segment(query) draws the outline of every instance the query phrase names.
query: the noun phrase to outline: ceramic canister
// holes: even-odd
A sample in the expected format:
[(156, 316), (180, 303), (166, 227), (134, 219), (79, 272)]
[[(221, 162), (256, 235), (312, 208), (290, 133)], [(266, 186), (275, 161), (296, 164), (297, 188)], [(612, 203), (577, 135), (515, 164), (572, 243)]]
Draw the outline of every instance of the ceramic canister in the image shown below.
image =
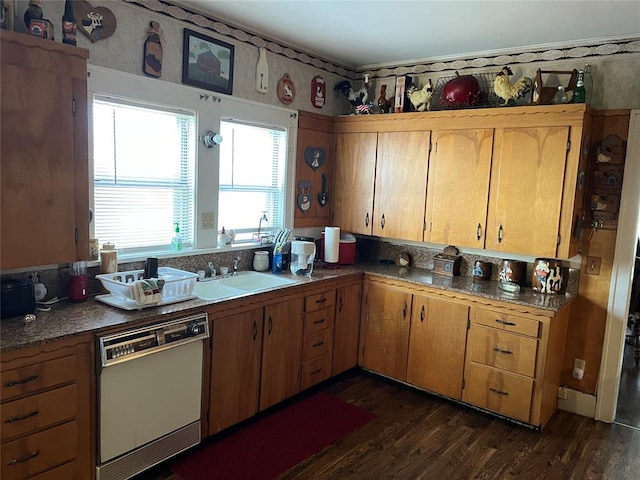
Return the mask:
[(519, 285), (521, 284), (524, 276), (525, 268), (525, 263), (521, 261), (507, 259), (502, 261), (500, 266), (499, 281), (506, 282), (515, 283)]
[(491, 278), (492, 264), (490, 263), (479, 260), (476, 260), (473, 268), (472, 275), (475, 280), (487, 280)]
[(563, 269), (560, 260), (539, 258), (535, 260), (532, 273), (532, 290), (542, 293), (558, 293), (563, 291)]

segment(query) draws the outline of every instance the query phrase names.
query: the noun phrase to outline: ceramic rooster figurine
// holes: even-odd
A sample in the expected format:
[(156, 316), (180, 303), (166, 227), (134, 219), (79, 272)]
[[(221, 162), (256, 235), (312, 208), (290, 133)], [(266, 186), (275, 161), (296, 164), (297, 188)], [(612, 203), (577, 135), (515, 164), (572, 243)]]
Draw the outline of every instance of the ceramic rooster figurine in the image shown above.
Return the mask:
[(334, 87), (334, 91), (347, 97), (350, 103), (355, 109), (356, 113), (370, 113), (373, 104), (368, 101), (369, 99), (368, 89), (369, 85), (368, 80), (368, 76), (365, 76), (364, 82), (360, 89), (354, 90), (350, 82), (346, 80), (340, 82)]
[(501, 105), (507, 105), (512, 100), (523, 97), (531, 88), (533, 83), (531, 78), (527, 77), (522, 77), (512, 84), (509, 78), (513, 73), (509, 67), (505, 65), (500, 73), (498, 73), (494, 81), (494, 91), (498, 97), (502, 98), (505, 102)]
[(433, 93), (433, 88), (432, 83), (430, 78), (428, 82), (422, 89), (418, 90), (413, 84), (407, 92), (407, 96), (417, 111), (421, 112), (425, 110), (429, 111), (432, 97)]

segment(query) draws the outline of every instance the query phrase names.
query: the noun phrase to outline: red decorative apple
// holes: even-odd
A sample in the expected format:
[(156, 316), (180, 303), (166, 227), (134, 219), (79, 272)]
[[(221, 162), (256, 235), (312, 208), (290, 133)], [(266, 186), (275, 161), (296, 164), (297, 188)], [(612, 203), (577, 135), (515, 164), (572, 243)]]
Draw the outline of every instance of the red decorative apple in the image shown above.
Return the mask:
[(448, 81), (443, 88), (443, 94), (444, 102), (450, 106), (455, 107), (472, 106), (478, 103), (480, 95), (480, 88), (478, 80), (472, 75), (466, 75), (460, 76), (456, 70), (456, 78)]

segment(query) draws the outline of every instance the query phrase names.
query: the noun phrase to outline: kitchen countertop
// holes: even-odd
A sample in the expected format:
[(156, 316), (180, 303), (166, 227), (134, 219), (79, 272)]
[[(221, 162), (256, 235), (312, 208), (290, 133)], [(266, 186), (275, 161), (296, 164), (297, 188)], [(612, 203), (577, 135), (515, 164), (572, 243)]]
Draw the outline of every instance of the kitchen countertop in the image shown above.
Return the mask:
[(36, 311), (36, 319), (26, 325), (22, 317), (2, 319), (0, 325), (0, 352), (8, 351), (60, 339), (90, 333), (99, 333), (107, 329), (151, 320), (170, 314), (184, 313), (185, 315), (196, 312), (200, 308), (216, 303), (233, 300), (270, 291), (365, 273), (371, 274), (394, 280), (400, 280), (422, 286), (426, 286), (544, 310), (553, 312), (557, 311), (572, 301), (576, 295), (568, 294), (548, 295), (534, 292), (529, 288), (524, 288), (518, 293), (509, 293), (501, 289), (497, 281), (475, 281), (470, 277), (450, 277), (434, 274), (429, 270), (367, 262), (333, 269), (315, 267), (311, 277), (299, 277), (287, 273), (282, 276), (297, 280), (296, 283), (255, 293), (249, 293), (214, 301), (206, 301), (194, 299), (173, 304), (130, 311), (119, 309), (100, 302), (92, 296), (86, 302), (74, 303), (65, 300), (53, 306), (51, 310), (46, 312)]

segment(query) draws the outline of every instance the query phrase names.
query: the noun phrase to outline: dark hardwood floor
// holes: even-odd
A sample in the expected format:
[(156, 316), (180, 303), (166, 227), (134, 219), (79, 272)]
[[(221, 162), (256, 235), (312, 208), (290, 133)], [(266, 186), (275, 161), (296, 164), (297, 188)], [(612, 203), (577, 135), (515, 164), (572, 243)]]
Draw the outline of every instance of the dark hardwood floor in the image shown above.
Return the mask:
[(618, 402), (615, 421), (622, 424), (640, 428), (640, 367), (635, 366), (633, 342), (625, 343)]
[[(356, 431), (281, 475), (279, 480), (336, 479), (371, 480), (388, 479), (424, 480), (489, 479), (556, 479), (560, 480), (575, 479), (637, 480), (640, 476), (640, 430), (614, 424), (607, 424), (559, 410), (541, 433), (412, 389), (360, 371), (352, 371), (323, 385), (319, 388), (376, 414), (376, 418)], [(180, 480), (177, 476), (170, 474), (170, 462), (136, 480)]]

